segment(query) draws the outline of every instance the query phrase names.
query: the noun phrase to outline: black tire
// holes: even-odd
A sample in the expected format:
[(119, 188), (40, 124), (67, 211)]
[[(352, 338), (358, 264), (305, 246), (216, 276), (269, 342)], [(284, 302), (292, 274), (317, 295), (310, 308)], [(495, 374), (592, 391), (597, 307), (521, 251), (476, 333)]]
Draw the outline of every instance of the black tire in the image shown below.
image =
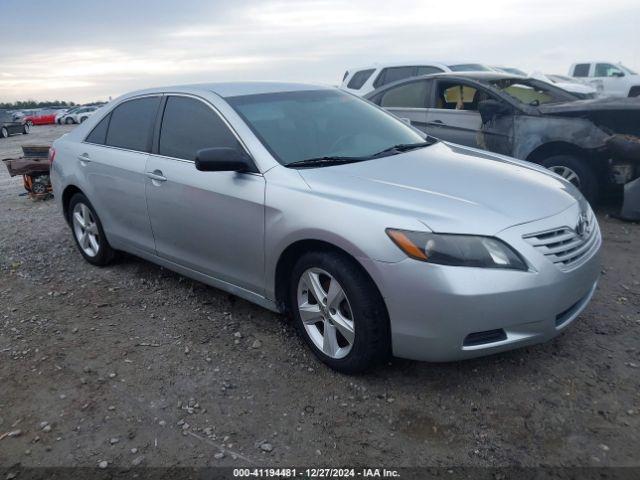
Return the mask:
[(0, 127), (0, 138), (7, 138), (9, 135), (8, 131), (6, 127), (2, 127), (1, 129)]
[(24, 124), (23, 127), (23, 134), (29, 134), (30, 130), (30, 126), (28, 124)]
[(547, 158), (541, 164), (550, 170), (559, 169), (569, 169), (577, 175), (578, 179), (571, 182), (581, 191), (584, 196), (590, 203), (595, 204), (598, 199), (600, 191), (600, 185), (597, 178), (596, 173), (592, 167), (588, 164), (586, 159), (581, 159), (575, 156), (569, 155), (558, 155)]
[(640, 86), (635, 86), (631, 88), (629, 93), (629, 97), (639, 97), (640, 95)]
[(26, 123), (26, 124), (30, 129), (33, 125), (33, 121), (29, 120)]
[[(342, 373), (352, 374), (361, 372), (387, 360), (390, 355), (390, 338), (388, 314), (383, 300), (376, 286), (367, 274), (357, 262), (344, 254), (330, 251), (316, 251), (306, 253), (298, 259), (293, 268), (289, 288), (289, 304), (291, 313), (299, 333), (320, 360), (332, 368)], [(352, 310), (355, 336), (351, 349), (345, 357), (336, 359), (329, 356), (316, 346), (304, 327), (298, 308), (298, 285), (302, 275), (310, 268), (320, 268), (335, 278), (343, 288)]]
[[(87, 262), (100, 267), (110, 264), (115, 257), (115, 252), (108, 242), (100, 220), (95, 210), (85, 195), (76, 192), (71, 199), (67, 210), (68, 214), (68, 220), (74, 240), (79, 251)], [(75, 208), (80, 202), (89, 208), (98, 229), (99, 247), (97, 254), (94, 256), (87, 255), (80, 244), (74, 231), (73, 214)]]
[(69, 125), (74, 123), (74, 120), (71, 118), (69, 117), (65, 119), (65, 124)]

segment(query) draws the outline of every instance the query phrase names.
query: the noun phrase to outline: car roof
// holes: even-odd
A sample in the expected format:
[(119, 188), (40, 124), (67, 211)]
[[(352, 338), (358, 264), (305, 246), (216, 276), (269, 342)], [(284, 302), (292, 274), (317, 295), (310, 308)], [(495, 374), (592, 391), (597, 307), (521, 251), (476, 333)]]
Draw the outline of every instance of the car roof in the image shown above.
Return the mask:
[(212, 92), (224, 98), (248, 95), (297, 91), (304, 91), (324, 89), (333, 89), (334, 87), (325, 85), (296, 83), (274, 82), (221, 82), (219, 83), (211, 83), (158, 87), (132, 92), (126, 95), (126, 97), (144, 94), (171, 92)]
[(451, 65), (474, 64), (485, 65), (479, 62), (465, 61), (447, 61), (439, 60), (435, 61), (431, 60), (422, 60), (410, 60), (398, 62), (383, 62), (367, 65), (347, 68), (348, 72), (369, 69), (381, 69), (390, 67), (411, 66), (423, 66), (421, 65), (430, 66), (430, 65), (437, 66), (441, 66), (450, 67)]
[(431, 79), (437, 78), (450, 79), (465, 79), (477, 81), (483, 83), (490, 82), (496, 80), (511, 79), (521, 81), (529, 78), (516, 75), (503, 73), (492, 71), (490, 72), (446, 72), (413, 77), (409, 77), (387, 84), (364, 95), (364, 98), (370, 99), (378, 94), (379, 92), (384, 91), (399, 85), (420, 79), (428, 78)]
[(489, 72), (446, 72), (430, 75), (430, 77), (453, 77), (473, 79), (478, 81), (485, 82), (496, 80), (509, 79), (515, 79), (522, 80), (522, 76), (499, 72), (491, 71)]

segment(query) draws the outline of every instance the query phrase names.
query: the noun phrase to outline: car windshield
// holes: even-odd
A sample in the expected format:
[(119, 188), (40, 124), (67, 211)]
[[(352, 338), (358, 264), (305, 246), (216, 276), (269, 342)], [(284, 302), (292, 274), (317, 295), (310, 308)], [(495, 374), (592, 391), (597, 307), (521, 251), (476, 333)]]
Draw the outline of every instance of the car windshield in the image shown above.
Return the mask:
[(455, 65), (449, 65), (450, 70), (456, 72), (481, 71), (486, 71), (488, 72), (492, 70), (485, 65), (479, 64), (459, 64)]
[(333, 157), (364, 159), (397, 145), (416, 144), (424, 142), (423, 137), (398, 119), (369, 103), (354, 96), (335, 89), (323, 89), (248, 95), (227, 98), (228, 103), (235, 109), (274, 157), (284, 165), (305, 160)]
[(547, 83), (532, 79), (514, 78), (493, 80), (489, 82), (493, 87), (521, 103), (532, 106), (536, 106), (544, 104), (565, 102), (578, 100), (578, 97), (566, 91), (551, 85)]

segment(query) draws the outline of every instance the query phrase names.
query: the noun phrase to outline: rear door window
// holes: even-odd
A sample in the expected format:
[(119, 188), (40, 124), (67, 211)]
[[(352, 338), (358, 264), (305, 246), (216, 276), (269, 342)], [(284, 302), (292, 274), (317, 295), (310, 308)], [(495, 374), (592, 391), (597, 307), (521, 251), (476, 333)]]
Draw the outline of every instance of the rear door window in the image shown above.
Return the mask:
[(149, 152), (151, 144), (151, 136), (160, 100), (160, 97), (146, 97), (127, 101), (115, 108), (111, 114), (111, 119), (106, 137), (106, 144), (115, 147), (144, 152)]
[(380, 104), (383, 107), (414, 108), (426, 108), (426, 101), (428, 90), (428, 86), (429, 82), (425, 81), (414, 81), (406, 84), (391, 88), (383, 94)]
[(221, 118), (210, 107), (200, 100), (187, 97), (172, 96), (167, 99), (162, 122), (159, 144), (159, 154), (164, 156), (194, 161), (197, 153), (200, 149), (220, 147), (238, 147), (239, 143), (234, 135)]
[(356, 72), (349, 82), (347, 86), (348, 88), (358, 90), (363, 86), (373, 73), (376, 69), (367, 69), (369, 70), (364, 70)]
[(590, 64), (586, 63), (588, 64), (577, 64), (574, 68), (573, 76), (576, 77), (588, 77), (589, 75)]

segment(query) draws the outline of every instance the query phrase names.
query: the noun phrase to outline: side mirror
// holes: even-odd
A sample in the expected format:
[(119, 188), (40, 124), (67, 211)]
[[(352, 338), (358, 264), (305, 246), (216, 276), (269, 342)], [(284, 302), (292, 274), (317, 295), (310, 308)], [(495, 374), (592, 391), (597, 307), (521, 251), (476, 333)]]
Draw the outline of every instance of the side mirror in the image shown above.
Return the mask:
[(621, 78), (619, 77), (623, 77), (626, 75), (621, 71), (613, 71), (611, 74), (611, 76)]
[(196, 169), (200, 171), (233, 171), (242, 172), (255, 171), (253, 164), (243, 151), (238, 148), (226, 147), (218, 147), (216, 148), (208, 148), (197, 151), (195, 162)]
[(483, 123), (486, 123), (501, 115), (508, 115), (512, 113), (512, 108), (505, 103), (495, 100), (490, 99), (479, 102), (478, 106), (478, 110), (481, 116)]

